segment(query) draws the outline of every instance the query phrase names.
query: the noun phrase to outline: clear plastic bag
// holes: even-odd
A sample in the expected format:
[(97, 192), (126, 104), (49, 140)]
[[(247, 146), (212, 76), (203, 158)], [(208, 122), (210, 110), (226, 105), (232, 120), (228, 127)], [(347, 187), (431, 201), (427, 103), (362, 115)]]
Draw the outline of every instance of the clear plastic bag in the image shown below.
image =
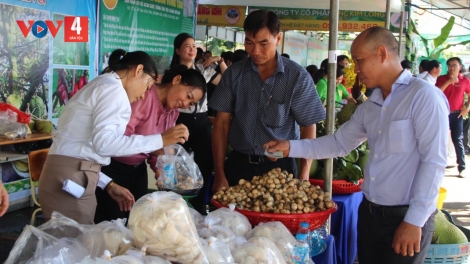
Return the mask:
[(158, 157), (156, 165), (157, 169), (162, 172), (157, 180), (157, 187), (165, 189), (170, 189), (189, 190), (200, 189), (203, 185), (203, 177), (197, 165), (192, 158), (181, 145), (176, 144), (170, 146), (164, 147), (165, 154)]
[(292, 263), (292, 257), (291, 253), (296, 240), (294, 236), (290, 232), (280, 221), (276, 221), (274, 222), (262, 223), (251, 230), (247, 233), (246, 238), (250, 240), (251, 238), (258, 237), (262, 237), (267, 238), (273, 242), (274, 242), (280, 251), (286, 263)]
[(198, 226), (198, 225), (203, 223), (205, 217), (196, 210), (192, 208), (189, 208), (190, 213), (192, 218), (195, 225)]
[(140, 250), (133, 248), (129, 249), (126, 253), (126, 255), (137, 257), (142, 259), (145, 264), (171, 264), (171, 262), (160, 257), (156, 256), (147, 255), (146, 253), (147, 249), (145, 245), (141, 250)]
[(206, 239), (209, 239), (210, 237), (214, 237), (226, 244), (230, 245), (235, 237), (236, 237), (235, 233), (228, 228), (220, 225), (215, 221), (220, 219), (208, 218), (206, 217), (203, 222), (203, 223), (198, 226), (198, 233), (199, 237)]
[(23, 123), (17, 122), (18, 118), (18, 114), (13, 111), (9, 109), (5, 110), (7, 111), (0, 111), (0, 135), (4, 136), (10, 139), (21, 138), (25, 138), (27, 134), (28, 130), (27, 126)]
[(235, 263), (229, 247), (229, 246), (221, 241), (214, 237), (210, 237), (209, 239), (203, 240), (203, 247), (208, 258), (208, 260), (210, 264), (228, 263)]
[(244, 237), (240, 236), (236, 236), (231, 242), (229, 245), (230, 247), (231, 252), (236, 248), (241, 245), (247, 242), (247, 239)]
[(88, 225), (84, 233), (77, 238), (80, 242), (86, 246), (92, 257), (98, 257), (102, 255), (105, 250), (109, 251), (112, 257), (124, 254), (131, 245), (132, 237), (131, 231), (124, 226), (125, 220), (118, 219), (111, 222), (107, 221), (104, 221), (96, 225)]
[(42, 231), (59, 239), (64, 237), (69, 238), (76, 238), (81, 235), (86, 231), (87, 227), (80, 224), (74, 220), (67, 217), (63, 215), (58, 212), (54, 211), (51, 216), (50, 220), (38, 227), (38, 229)]
[(250, 239), (245, 243), (237, 247), (236, 249), (232, 251), (232, 254), (236, 263), (244, 264), (245, 263), (261, 263), (280, 264), (284, 264), (286, 263), (281, 253), (276, 245), (272, 241), (267, 238), (263, 237), (255, 237)]
[(24, 263), (39, 264), (45, 263), (70, 264), (77, 263), (84, 259), (88, 254), (84, 246), (75, 240), (67, 238), (58, 239), (32, 226), (28, 225), (24, 229), (11, 251), (9, 256), (5, 263), (10, 264)]
[(252, 227), (247, 217), (236, 211), (235, 210), (235, 204), (229, 204), (229, 208), (220, 208), (214, 211), (209, 213), (204, 219), (209, 219), (209, 221), (228, 228), (234, 232), (238, 236), (245, 236), (252, 228)]
[(177, 262), (183, 264), (196, 263), (208, 263), (198, 237), (197, 232), (187, 205), (184, 199), (178, 194), (171, 192), (160, 191), (143, 196), (136, 202), (131, 211), (128, 224), (133, 236), (134, 246), (138, 248), (147, 247), (147, 254), (152, 255), (159, 256), (172, 262)]

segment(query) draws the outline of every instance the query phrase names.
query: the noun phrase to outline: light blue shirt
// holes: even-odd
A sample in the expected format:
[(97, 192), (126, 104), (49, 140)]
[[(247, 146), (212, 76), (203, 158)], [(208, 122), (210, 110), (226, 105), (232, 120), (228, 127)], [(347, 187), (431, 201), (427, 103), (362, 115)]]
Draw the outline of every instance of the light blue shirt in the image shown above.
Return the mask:
[(361, 188), (366, 198), (373, 203), (386, 206), (403, 205), (410, 205), (404, 220), (411, 224), (422, 227), (431, 214), (436, 210), (436, 206), (439, 188), (445, 174), (446, 160), (446, 147), (449, 127), (448, 122), (449, 106), (443, 92), (424, 80), (413, 77), (410, 72), (405, 70), (393, 84), (391, 92), (384, 101), (382, 91), (376, 87), (368, 100), (358, 107), (349, 121), (342, 125), (334, 135), (326, 136), (313, 140), (290, 141), (290, 157), (298, 157), (320, 159), (344, 156), (367, 139), (370, 150), (369, 159), (366, 165), (364, 175), (364, 181)]

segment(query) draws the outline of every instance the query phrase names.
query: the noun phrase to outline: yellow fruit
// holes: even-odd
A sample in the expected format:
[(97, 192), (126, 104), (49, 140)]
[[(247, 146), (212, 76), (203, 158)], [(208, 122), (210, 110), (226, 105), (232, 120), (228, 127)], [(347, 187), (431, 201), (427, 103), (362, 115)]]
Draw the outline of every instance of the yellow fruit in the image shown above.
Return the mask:
[(29, 164), (25, 162), (20, 160), (18, 160), (13, 162), (14, 165), (19, 171), (24, 172), (28, 172), (29, 170), (28, 165)]

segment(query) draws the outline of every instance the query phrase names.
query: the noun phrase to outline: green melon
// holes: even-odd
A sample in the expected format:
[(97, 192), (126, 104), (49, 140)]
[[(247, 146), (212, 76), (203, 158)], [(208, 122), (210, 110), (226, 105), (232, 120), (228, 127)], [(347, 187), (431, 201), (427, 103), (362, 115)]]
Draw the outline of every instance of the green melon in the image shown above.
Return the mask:
[(40, 97), (36, 95), (34, 96), (33, 96), (30, 102), (30, 110), (33, 115), (39, 118), (43, 118), (47, 117), (47, 112), (46, 114), (45, 106), (44, 102), (41, 97)]
[(465, 243), (469, 242), (466, 236), (459, 228), (449, 221), (441, 210), (439, 210), (435, 217), (435, 228), (434, 233), (432, 239), (432, 244), (456, 244)]

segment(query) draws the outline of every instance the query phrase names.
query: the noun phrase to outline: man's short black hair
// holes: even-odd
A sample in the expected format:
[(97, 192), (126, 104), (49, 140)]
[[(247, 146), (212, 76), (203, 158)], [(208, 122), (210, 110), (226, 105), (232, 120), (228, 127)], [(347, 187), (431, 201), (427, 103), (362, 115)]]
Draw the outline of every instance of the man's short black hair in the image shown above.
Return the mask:
[(430, 61), (426, 59), (425, 59), (421, 61), (419, 65), (419, 67), (420, 67), (425, 70), (426, 68), (426, 64)]
[(431, 60), (427, 62), (425, 66), (424, 70), (429, 72), (435, 68), (439, 68), (439, 67), (441, 63), (439, 61), (435, 60)]
[(408, 60), (403, 60), (402, 62), (401, 60), (401, 65), (403, 69), (412, 69), (412, 62)]
[(337, 58), (337, 62), (342, 62), (340, 61), (348, 60), (349, 62), (349, 57), (346, 55), (339, 55)]
[(246, 34), (255, 36), (260, 30), (266, 27), (273, 36), (276, 36), (280, 31), (280, 26), (281, 24), (278, 16), (274, 12), (266, 10), (257, 10), (251, 12), (246, 18), (244, 22), (244, 26), (243, 27)]
[(282, 53), (281, 56), (285, 57), (290, 59), (290, 55), (286, 53)]

